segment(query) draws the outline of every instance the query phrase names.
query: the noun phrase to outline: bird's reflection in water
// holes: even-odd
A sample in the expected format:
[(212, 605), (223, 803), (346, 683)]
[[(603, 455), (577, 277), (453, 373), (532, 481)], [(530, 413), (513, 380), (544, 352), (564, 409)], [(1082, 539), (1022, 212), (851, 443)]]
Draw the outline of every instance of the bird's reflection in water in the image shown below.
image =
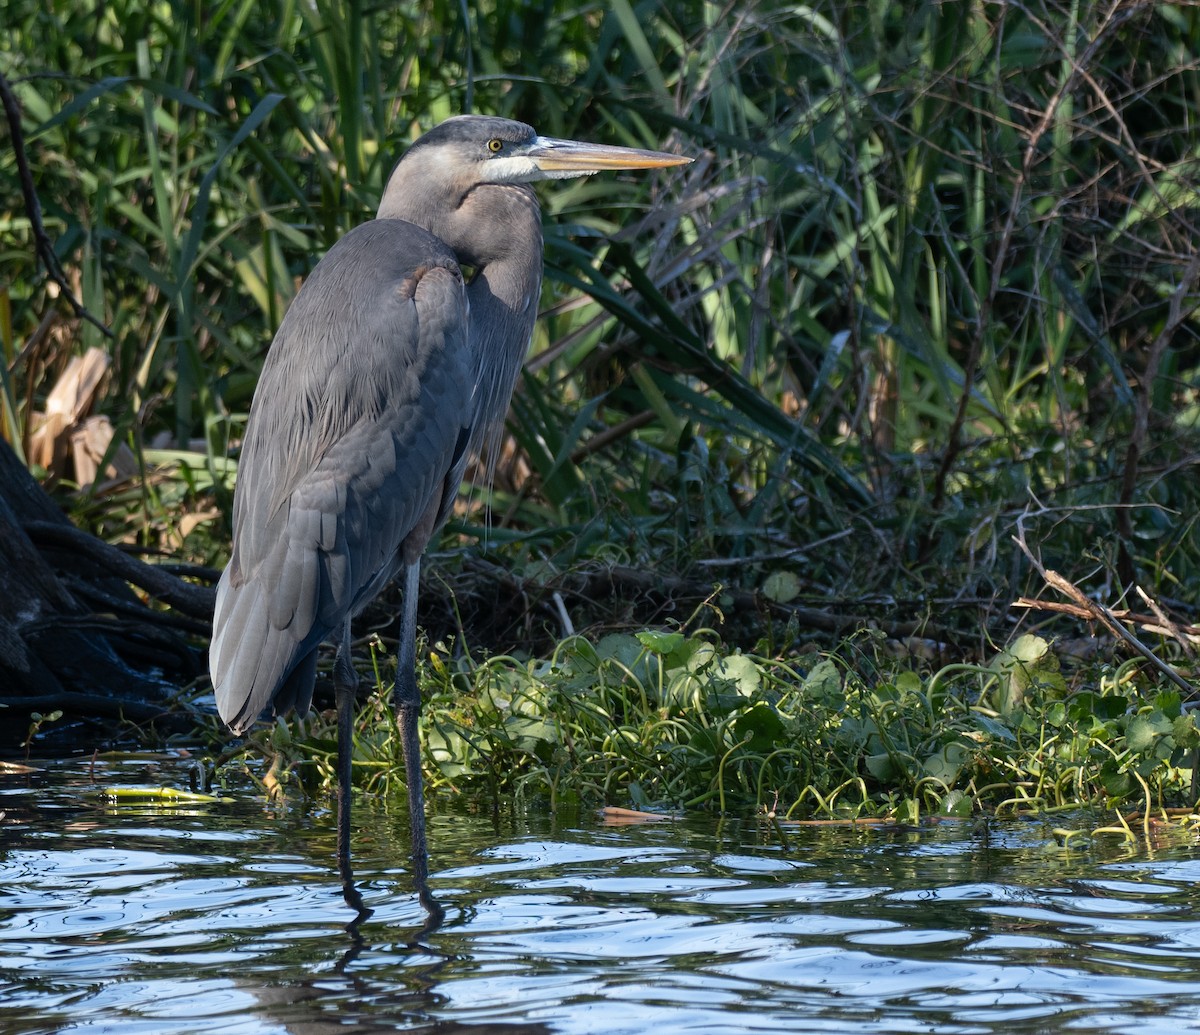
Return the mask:
[[(350, 857), (347, 855), (338, 859), (339, 871), (342, 883), (342, 895), (347, 905), (355, 912), (355, 916), (345, 927), (352, 944), (342, 962), (355, 957), (364, 945), (360, 927), (374, 915), (374, 910), (367, 906), (355, 881)], [(413, 881), (418, 901), (425, 914), (425, 921), (416, 932), (412, 944), (418, 944), (439, 929), (445, 921), (445, 910), (435, 898), (428, 884), (427, 876), (423, 869), (413, 873)]]
[[(419, 1021), (425, 1019), (429, 1030), (457, 1035), (482, 1035), (498, 1031), (495, 1025), (458, 1024), (436, 1017), (445, 998), (435, 991), (442, 978), (441, 972), (456, 955), (441, 949), (429, 941), (445, 921), (445, 909), (434, 897), (423, 869), (412, 874), (414, 890), (424, 913), (424, 922), (399, 939), (395, 938), (396, 931), (390, 928), (387, 944), (392, 951), (400, 950), (420, 961), (405, 969), (405, 991), (397, 991), (395, 985), (379, 986), (371, 968), (353, 966), (361, 955), (372, 947), (364, 936), (363, 927), (375, 913), (365, 902), (355, 880), (348, 854), (338, 860), (343, 898), (355, 915), (345, 928), (348, 944), (334, 968), (344, 981), (331, 986), (319, 981), (306, 986), (303, 998), (332, 997), (338, 1001), (338, 1031), (344, 1031), (349, 1019), (358, 1016), (354, 1030), (375, 1030), (381, 1016), (403, 1016), (405, 1030), (416, 1031), (427, 1030)], [(537, 1035), (546, 1028), (521, 1025), (521, 1031)], [(302, 1035), (313, 1035), (317, 1030), (305, 1022)], [(394, 1030), (390, 1024), (378, 1030)], [(287, 1030), (297, 1032), (290, 1023)]]

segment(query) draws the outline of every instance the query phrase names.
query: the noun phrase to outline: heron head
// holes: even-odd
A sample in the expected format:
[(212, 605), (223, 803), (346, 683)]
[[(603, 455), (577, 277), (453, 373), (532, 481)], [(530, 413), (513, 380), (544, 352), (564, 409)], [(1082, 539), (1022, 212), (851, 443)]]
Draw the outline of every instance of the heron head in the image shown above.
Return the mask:
[(449, 118), (419, 138), (406, 152), (393, 175), (393, 181), (410, 178), (399, 174), (418, 172), (423, 183), (437, 181), (468, 189), (484, 183), (526, 183), (587, 175), (608, 170), (668, 167), (688, 163), (692, 159), (673, 154), (540, 136), (527, 124), (496, 117), (466, 115)]

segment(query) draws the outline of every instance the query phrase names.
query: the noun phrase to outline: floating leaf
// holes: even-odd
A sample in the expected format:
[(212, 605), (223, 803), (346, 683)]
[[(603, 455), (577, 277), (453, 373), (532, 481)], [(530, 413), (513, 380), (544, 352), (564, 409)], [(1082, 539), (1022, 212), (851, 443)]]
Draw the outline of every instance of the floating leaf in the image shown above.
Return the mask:
[(737, 718), (733, 724), (733, 731), (736, 739), (743, 740), (749, 735), (750, 739), (748, 746), (751, 751), (766, 754), (779, 742), (785, 730), (785, 725), (774, 708), (764, 702), (755, 705)]
[(1008, 715), (1022, 708), (1027, 694), (1035, 688), (1047, 688), (1065, 692), (1065, 682), (1059, 672), (1058, 658), (1051, 652), (1049, 642), (1042, 637), (1032, 634), (1024, 634), (997, 655), (992, 667), (1005, 677), (1001, 683), (998, 695), (998, 709), (1004, 714)]
[(868, 771), (871, 775), (881, 782), (889, 782), (896, 776), (897, 768), (893, 762), (891, 754), (886, 753), (869, 754), (865, 759), (865, 764)]
[(973, 808), (971, 798), (961, 790), (952, 790), (943, 797), (940, 804), (940, 810), (942, 814), (959, 818), (966, 818), (972, 816)]
[(801, 584), (799, 579), (794, 573), (787, 571), (775, 571), (768, 576), (764, 582), (762, 592), (770, 600), (779, 604), (785, 604), (796, 598), (800, 592)]
[(842, 685), (841, 675), (835, 663), (828, 659), (823, 659), (812, 668), (803, 682), (801, 689), (802, 694), (825, 700), (841, 695)]
[(739, 654), (734, 654), (722, 659), (715, 667), (714, 675), (733, 683), (740, 695), (750, 697), (761, 687), (762, 676), (759, 666), (752, 658)]
[(679, 649), (685, 640), (684, 634), (677, 632), (666, 633), (649, 630), (637, 633), (635, 637), (644, 647), (660, 655), (667, 655)]
[(969, 757), (969, 750), (962, 743), (952, 743), (946, 745), (924, 761), (922, 768), (926, 774), (947, 786), (953, 785)]
[(1173, 722), (1160, 712), (1156, 711), (1147, 714), (1141, 714), (1132, 718), (1126, 730), (1126, 739), (1129, 749), (1140, 754), (1148, 752), (1153, 746), (1158, 737), (1169, 734), (1173, 731)]

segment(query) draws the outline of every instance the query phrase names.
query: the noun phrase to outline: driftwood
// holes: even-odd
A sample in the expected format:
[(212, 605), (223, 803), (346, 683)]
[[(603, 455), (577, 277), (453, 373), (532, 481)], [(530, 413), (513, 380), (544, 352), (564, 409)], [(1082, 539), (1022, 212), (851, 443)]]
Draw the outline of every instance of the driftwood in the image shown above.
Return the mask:
[[(10, 741), (22, 735), (32, 713), (58, 710), (75, 717), (120, 716), (137, 721), (163, 716), (179, 707), (173, 702), (179, 687), (201, 675), (203, 654), (183, 633), (204, 631), (211, 617), (213, 590), (181, 580), (80, 532), (63, 516), (8, 446), (0, 441), (0, 706), (5, 706), (2, 740)], [(130, 586), (135, 586), (176, 609), (173, 614), (148, 605)]]

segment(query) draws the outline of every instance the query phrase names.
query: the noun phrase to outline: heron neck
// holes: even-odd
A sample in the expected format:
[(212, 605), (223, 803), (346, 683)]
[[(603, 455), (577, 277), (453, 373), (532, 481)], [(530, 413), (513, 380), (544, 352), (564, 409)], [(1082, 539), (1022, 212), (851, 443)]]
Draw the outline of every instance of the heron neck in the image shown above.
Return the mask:
[(468, 337), (472, 357), (475, 392), (471, 432), (471, 449), (493, 452), (531, 339), (539, 304), (543, 265), (543, 243), (538, 199), (530, 185), (517, 183), (487, 183), (464, 187), (448, 182), (440, 192), (409, 190), (394, 178), (408, 174), (408, 159), (399, 164), (379, 210), (379, 218), (404, 219), (426, 229), (452, 249), (460, 265), (474, 270), (466, 289), (470, 307)]
[(512, 394), (530, 343), (538, 310), (543, 269), (543, 246), (539, 206), (531, 188), (511, 186), (487, 191), (486, 220), (496, 231), (472, 249), (455, 249), (461, 261), (476, 268), (467, 288), (469, 304), (469, 339), (475, 366), (476, 405), (472, 431), (472, 448), (493, 455)]

